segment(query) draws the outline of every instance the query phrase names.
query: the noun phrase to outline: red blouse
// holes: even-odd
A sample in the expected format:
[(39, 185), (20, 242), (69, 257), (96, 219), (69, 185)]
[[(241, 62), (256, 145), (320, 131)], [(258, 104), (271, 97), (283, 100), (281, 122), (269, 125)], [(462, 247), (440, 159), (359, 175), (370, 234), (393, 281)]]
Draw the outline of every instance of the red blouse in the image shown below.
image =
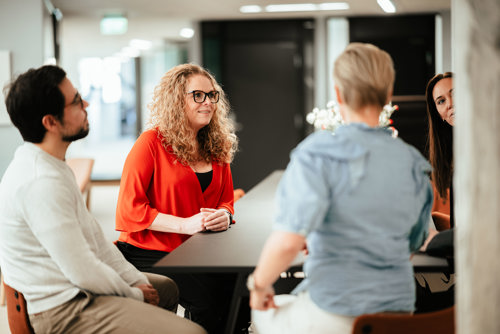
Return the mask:
[(153, 130), (148, 130), (139, 137), (128, 155), (124, 165), (120, 186), (116, 215), (116, 229), (121, 232), (119, 240), (144, 249), (165, 251), (169, 253), (190, 237), (190, 235), (147, 230), (159, 212), (183, 218), (192, 216), (200, 212), (200, 208), (206, 208), (225, 209), (233, 213), (234, 195), (232, 177), (229, 164), (212, 162), (213, 174), (212, 180), (207, 189), (203, 192), (195, 172), (188, 166), (180, 163), (175, 156), (163, 147), (157, 131)]

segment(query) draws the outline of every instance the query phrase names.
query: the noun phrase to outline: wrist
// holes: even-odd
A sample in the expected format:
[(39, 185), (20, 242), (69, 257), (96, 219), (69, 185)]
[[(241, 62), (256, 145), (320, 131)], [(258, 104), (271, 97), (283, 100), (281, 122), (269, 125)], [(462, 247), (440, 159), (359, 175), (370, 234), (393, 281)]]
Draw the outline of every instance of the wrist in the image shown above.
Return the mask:
[(227, 213), (229, 221), (228, 226), (228, 227), (232, 224), (233, 220), (233, 217), (232, 213), (228, 210), (224, 209), (224, 211)]
[(247, 287), (250, 292), (254, 291), (261, 292), (265, 290), (265, 287), (262, 286), (257, 283), (255, 279), (254, 273), (253, 273), (248, 276), (246, 286), (247, 284)]

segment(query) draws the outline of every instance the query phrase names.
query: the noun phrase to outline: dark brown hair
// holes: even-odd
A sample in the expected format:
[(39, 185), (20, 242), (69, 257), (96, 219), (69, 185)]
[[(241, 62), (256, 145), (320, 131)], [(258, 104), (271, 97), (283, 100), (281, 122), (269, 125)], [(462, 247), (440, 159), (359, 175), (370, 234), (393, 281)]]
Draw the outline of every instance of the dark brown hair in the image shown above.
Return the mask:
[(453, 127), (446, 122), (442, 120), (437, 110), (433, 96), (433, 90), (435, 86), (440, 80), (454, 77), (450, 71), (445, 73), (435, 75), (428, 83), (426, 89), (426, 95), (428, 124), (429, 128), (428, 133), (428, 141), (429, 159), (433, 169), (432, 178), (440, 197), (446, 200), (447, 196), (447, 189), (451, 186), (453, 171)]
[(45, 135), (46, 130), (42, 123), (42, 118), (46, 115), (50, 114), (55, 116), (58, 120), (62, 120), (64, 111), (65, 100), (59, 86), (66, 76), (66, 72), (57, 66), (47, 65), (36, 69), (30, 69), (26, 72), (18, 76), (6, 89), (6, 107), (12, 123), (17, 127), (25, 141), (35, 143), (41, 143)]

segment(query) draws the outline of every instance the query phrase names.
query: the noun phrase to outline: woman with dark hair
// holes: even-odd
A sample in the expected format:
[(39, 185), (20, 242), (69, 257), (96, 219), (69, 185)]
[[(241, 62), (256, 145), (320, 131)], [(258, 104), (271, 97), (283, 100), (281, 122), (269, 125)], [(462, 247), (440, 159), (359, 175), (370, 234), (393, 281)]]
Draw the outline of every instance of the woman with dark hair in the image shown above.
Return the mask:
[(453, 134), (454, 118), (455, 114), (453, 100), (453, 75), (450, 71), (443, 74), (437, 74), (428, 82), (426, 90), (427, 114), (428, 118), (429, 130), (428, 144), (429, 146), (429, 159), (433, 168), (432, 179), (437, 190), (438, 194), (441, 198), (450, 202), (450, 227), (454, 227), (453, 202), (452, 180), (453, 170)]
[[(455, 115), (453, 99), (453, 75), (450, 71), (442, 74), (438, 74), (429, 80), (426, 89), (426, 96), (429, 131), (428, 143), (429, 147), (429, 159), (433, 168), (432, 177), (438, 196), (435, 200), (444, 200), (449, 202), (450, 211), (449, 224), (451, 228), (438, 233), (439, 232), (430, 230), (430, 237), (424, 248), (427, 253), (432, 255), (453, 257), (453, 228), (454, 224), (453, 205), (453, 189), (452, 185), (453, 173), (453, 128)], [(415, 274), (417, 282), (417, 289), (416, 312), (427, 312), (445, 308), (454, 304), (454, 293), (455, 275), (447, 273)], [(437, 219), (441, 217), (433, 213), (432, 217), (437, 228), (438, 225)]]

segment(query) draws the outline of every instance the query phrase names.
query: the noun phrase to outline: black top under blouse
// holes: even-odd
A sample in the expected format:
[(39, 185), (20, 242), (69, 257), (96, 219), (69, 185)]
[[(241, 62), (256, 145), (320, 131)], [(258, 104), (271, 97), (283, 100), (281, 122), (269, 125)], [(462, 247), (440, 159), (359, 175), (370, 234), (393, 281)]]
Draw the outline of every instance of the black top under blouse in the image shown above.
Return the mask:
[(212, 180), (213, 174), (213, 170), (211, 170), (211, 171), (203, 173), (195, 173), (197, 177), (201, 187), (203, 193), (206, 189), (207, 189), (210, 184)]

